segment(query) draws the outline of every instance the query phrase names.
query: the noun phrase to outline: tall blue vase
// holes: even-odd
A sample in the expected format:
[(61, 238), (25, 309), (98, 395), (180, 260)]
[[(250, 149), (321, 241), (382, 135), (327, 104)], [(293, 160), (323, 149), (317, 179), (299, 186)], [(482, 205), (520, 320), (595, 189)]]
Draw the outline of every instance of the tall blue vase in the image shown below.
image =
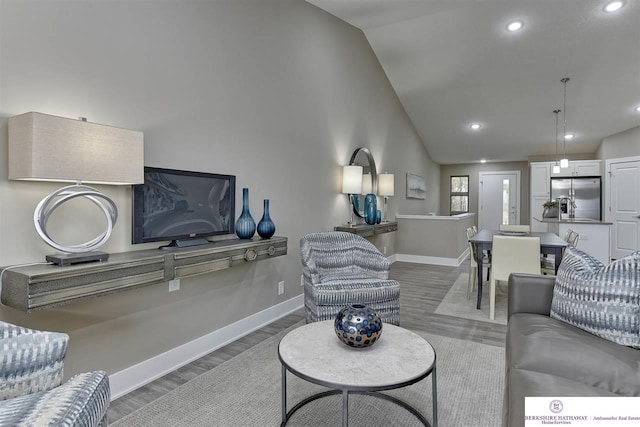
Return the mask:
[(364, 209), (365, 221), (368, 224), (372, 225), (376, 223), (377, 206), (377, 202), (375, 194), (367, 194), (365, 197), (365, 205)]
[(241, 239), (248, 239), (252, 238), (256, 230), (256, 226), (255, 222), (250, 213), (249, 206), (249, 197), (248, 188), (243, 188), (243, 207), (242, 212), (236, 223), (236, 232), (237, 236)]
[(262, 218), (259, 222), (257, 226), (257, 231), (258, 235), (264, 239), (268, 239), (274, 235), (275, 231), (275, 226), (274, 222), (270, 219), (269, 204), (269, 199), (264, 199), (264, 210)]

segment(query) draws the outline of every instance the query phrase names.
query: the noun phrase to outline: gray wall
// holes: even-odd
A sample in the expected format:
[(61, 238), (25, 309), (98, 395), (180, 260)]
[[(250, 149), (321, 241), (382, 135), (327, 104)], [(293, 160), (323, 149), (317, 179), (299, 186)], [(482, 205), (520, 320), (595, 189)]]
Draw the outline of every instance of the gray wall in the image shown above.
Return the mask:
[[(347, 220), (347, 198), (340, 193), (341, 169), (357, 146), (370, 147), (380, 170), (396, 174), (396, 196), (390, 199), (389, 213), (425, 213), (438, 209), (440, 168), (430, 159), (362, 32), (301, 0), (151, 1), (40, 1), (0, 0), (0, 266), (43, 261), (46, 254), (54, 252), (36, 236), (31, 217), (36, 203), (60, 184), (7, 181), (7, 118), (30, 110), (67, 117), (85, 116), (93, 122), (144, 131), (146, 165), (237, 175), (237, 215), (240, 211), (241, 188), (249, 186), (251, 211), (256, 220), (262, 215), (262, 198), (271, 198), (271, 214), (279, 235), (289, 237), (289, 256), (184, 280), (180, 291), (169, 293), (165, 283), (27, 315), (1, 306), (0, 319), (31, 327), (64, 331), (72, 335), (65, 375), (96, 368), (116, 372), (300, 294), (299, 238), (308, 232), (330, 229)], [(120, 210), (119, 221), (104, 251), (115, 252), (155, 247), (156, 245), (130, 245), (130, 188), (101, 187), (114, 198)], [(65, 244), (84, 220), (90, 222), (96, 211), (81, 205), (55, 213), (63, 218), (51, 227)], [(428, 198), (424, 201), (404, 199), (404, 173), (415, 172), (428, 178)], [(286, 295), (277, 296), (277, 281), (285, 280)], [(394, 247), (393, 237), (386, 235), (376, 241)]]
[[(450, 177), (460, 175), (469, 175), (469, 182), (470, 212), (478, 214), (478, 206), (479, 173), (493, 171), (521, 171), (520, 199), (521, 203), (520, 222), (523, 224), (529, 224), (529, 206), (530, 202), (529, 197), (530, 190), (529, 179), (529, 169), (528, 162), (505, 162), (501, 163), (441, 165), (440, 170), (440, 199), (441, 215), (450, 215), (449, 199), (450, 189)], [(478, 224), (478, 215), (475, 218), (475, 223)]]
[(628, 157), (640, 156), (640, 126), (604, 138), (596, 154), (597, 158), (603, 160)]

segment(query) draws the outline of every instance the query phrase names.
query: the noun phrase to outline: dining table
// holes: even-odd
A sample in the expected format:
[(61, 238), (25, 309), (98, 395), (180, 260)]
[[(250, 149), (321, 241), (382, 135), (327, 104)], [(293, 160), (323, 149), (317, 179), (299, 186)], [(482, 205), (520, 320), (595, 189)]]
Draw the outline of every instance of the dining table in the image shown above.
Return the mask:
[(483, 251), (492, 251), (493, 235), (506, 235), (519, 236), (540, 237), (540, 254), (550, 254), (554, 255), (555, 265), (555, 274), (561, 262), (564, 250), (568, 243), (557, 235), (550, 232), (510, 232), (486, 229), (482, 229), (468, 240), (475, 246), (477, 257), (478, 294), (477, 299), (477, 309), (481, 309), (482, 294), (483, 288), (482, 282), (483, 262)]

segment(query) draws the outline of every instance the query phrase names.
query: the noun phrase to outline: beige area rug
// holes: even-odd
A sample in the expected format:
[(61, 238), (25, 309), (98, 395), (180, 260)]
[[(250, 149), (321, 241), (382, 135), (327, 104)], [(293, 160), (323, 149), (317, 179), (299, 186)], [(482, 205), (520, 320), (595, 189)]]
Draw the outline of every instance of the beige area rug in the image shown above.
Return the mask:
[[(278, 426), (281, 421), (281, 366), (278, 359), (277, 346), (287, 330), (268, 339), (208, 372), (201, 375), (111, 425), (116, 426), (186, 426), (255, 427)], [(437, 354), (437, 392), (439, 426), (495, 427), (501, 424), (501, 413), (504, 384), (504, 348), (439, 336), (414, 330), (432, 344)], [(354, 395), (349, 398), (349, 427), (356, 427), (411, 427), (421, 425), (413, 415), (400, 407), (375, 397)], [(302, 408), (291, 417), (287, 425), (291, 427), (332, 427), (341, 425), (341, 397), (334, 396), (318, 400)], [(386, 392), (418, 408), (428, 420), (432, 420), (431, 376), (418, 383), (404, 388)], [(304, 398), (324, 389), (287, 373), (288, 409)], [(313, 337), (308, 339), (312, 346)]]
[(468, 273), (462, 273), (455, 282), (445, 297), (434, 312), (438, 314), (468, 319), (495, 323), (507, 325), (507, 300), (506, 283), (498, 283), (496, 290), (496, 303), (495, 320), (489, 320), (489, 297), (490, 289), (489, 282), (484, 282), (483, 289), (482, 306), (481, 310), (476, 309), (477, 301), (477, 288), (471, 298), (467, 298), (468, 280)]

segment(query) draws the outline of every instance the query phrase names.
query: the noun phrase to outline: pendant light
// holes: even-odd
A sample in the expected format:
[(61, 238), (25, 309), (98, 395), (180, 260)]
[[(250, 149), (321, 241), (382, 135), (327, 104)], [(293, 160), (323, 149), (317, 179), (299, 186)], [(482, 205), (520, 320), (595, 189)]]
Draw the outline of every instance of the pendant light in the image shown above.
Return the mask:
[(566, 155), (566, 89), (567, 83), (570, 79), (566, 77), (560, 80), (564, 85), (563, 108), (563, 119), (564, 123), (563, 134), (563, 157), (560, 161), (560, 168), (569, 168), (569, 163), (568, 159)]
[(558, 160), (558, 114), (561, 110), (557, 109), (552, 112), (555, 114), (555, 140), (556, 150), (555, 163), (552, 170), (553, 174), (558, 174), (562, 171), (559, 170), (561, 169)]

